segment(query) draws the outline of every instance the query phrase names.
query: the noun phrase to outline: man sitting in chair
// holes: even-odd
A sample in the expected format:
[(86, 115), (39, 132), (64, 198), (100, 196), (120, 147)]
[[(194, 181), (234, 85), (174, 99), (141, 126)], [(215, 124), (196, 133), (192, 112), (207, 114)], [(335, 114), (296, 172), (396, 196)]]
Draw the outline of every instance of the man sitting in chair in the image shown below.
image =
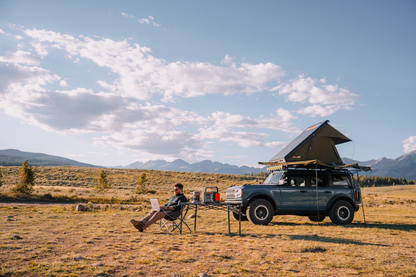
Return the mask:
[(183, 185), (179, 183), (174, 185), (174, 191), (175, 195), (172, 197), (170, 199), (165, 205), (161, 205), (159, 211), (152, 210), (152, 211), (139, 221), (132, 219), (130, 221), (136, 229), (142, 232), (150, 226), (159, 220), (168, 216), (172, 218), (176, 218), (179, 217), (181, 208), (181, 203), (189, 202), (183, 193)]

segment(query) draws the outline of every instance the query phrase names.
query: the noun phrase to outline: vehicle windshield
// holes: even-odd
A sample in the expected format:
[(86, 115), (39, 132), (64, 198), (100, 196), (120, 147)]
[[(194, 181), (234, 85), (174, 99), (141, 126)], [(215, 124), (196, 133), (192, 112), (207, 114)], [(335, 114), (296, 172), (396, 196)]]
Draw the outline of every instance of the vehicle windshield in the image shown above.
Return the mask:
[(274, 173), (270, 173), (264, 181), (264, 184), (271, 184), (278, 185), (280, 180), (283, 173), (284, 172), (272, 172)]

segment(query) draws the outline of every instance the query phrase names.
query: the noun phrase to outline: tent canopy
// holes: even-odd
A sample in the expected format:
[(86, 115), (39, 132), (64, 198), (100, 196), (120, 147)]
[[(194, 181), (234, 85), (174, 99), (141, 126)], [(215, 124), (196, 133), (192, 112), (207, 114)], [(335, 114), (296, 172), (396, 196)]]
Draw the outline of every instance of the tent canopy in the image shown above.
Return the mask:
[(277, 154), (267, 163), (259, 163), (262, 164), (267, 164), (286, 163), (303, 161), (318, 160), (324, 164), (343, 165), (343, 163), (335, 146), (336, 145), (351, 141), (350, 139), (328, 124), (329, 120), (310, 126)]

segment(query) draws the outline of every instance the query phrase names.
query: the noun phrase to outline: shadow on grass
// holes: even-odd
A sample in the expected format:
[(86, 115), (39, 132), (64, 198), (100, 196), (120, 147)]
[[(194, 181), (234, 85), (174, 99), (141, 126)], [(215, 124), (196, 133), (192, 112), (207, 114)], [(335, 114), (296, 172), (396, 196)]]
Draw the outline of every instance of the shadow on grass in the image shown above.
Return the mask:
[(337, 237), (335, 238), (322, 236), (314, 235), (283, 235), (288, 237), (292, 240), (298, 240), (313, 241), (317, 242), (334, 243), (340, 244), (355, 245), (377, 246), (383, 246), (388, 247), (389, 245), (380, 244), (374, 243), (368, 243), (360, 241), (355, 240), (345, 239)]
[[(347, 228), (375, 228), (391, 230), (410, 231), (415, 231), (416, 229), (416, 225), (414, 224), (396, 224), (374, 223), (368, 223), (367, 221), (367, 224), (361, 223), (354, 223), (346, 225), (339, 225), (340, 227)], [(273, 226), (301, 226), (299, 225), (315, 226), (319, 227), (319, 226), (323, 227), (338, 226), (331, 223), (320, 223), (319, 225), (316, 223), (287, 223), (277, 222), (273, 222), (268, 225)]]

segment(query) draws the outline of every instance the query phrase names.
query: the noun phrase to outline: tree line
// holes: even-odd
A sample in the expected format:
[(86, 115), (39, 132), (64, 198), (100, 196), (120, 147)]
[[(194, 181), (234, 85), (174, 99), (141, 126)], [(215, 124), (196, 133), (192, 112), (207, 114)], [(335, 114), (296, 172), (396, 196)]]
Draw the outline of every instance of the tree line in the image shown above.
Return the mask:
[[(406, 178), (396, 177), (383, 177), (373, 176), (361, 175), (363, 176), (359, 176), (359, 182), (361, 187), (369, 187), (399, 185), (411, 185), (416, 184), (416, 180), (407, 180)], [(354, 178), (357, 182), (357, 176), (354, 176)]]

